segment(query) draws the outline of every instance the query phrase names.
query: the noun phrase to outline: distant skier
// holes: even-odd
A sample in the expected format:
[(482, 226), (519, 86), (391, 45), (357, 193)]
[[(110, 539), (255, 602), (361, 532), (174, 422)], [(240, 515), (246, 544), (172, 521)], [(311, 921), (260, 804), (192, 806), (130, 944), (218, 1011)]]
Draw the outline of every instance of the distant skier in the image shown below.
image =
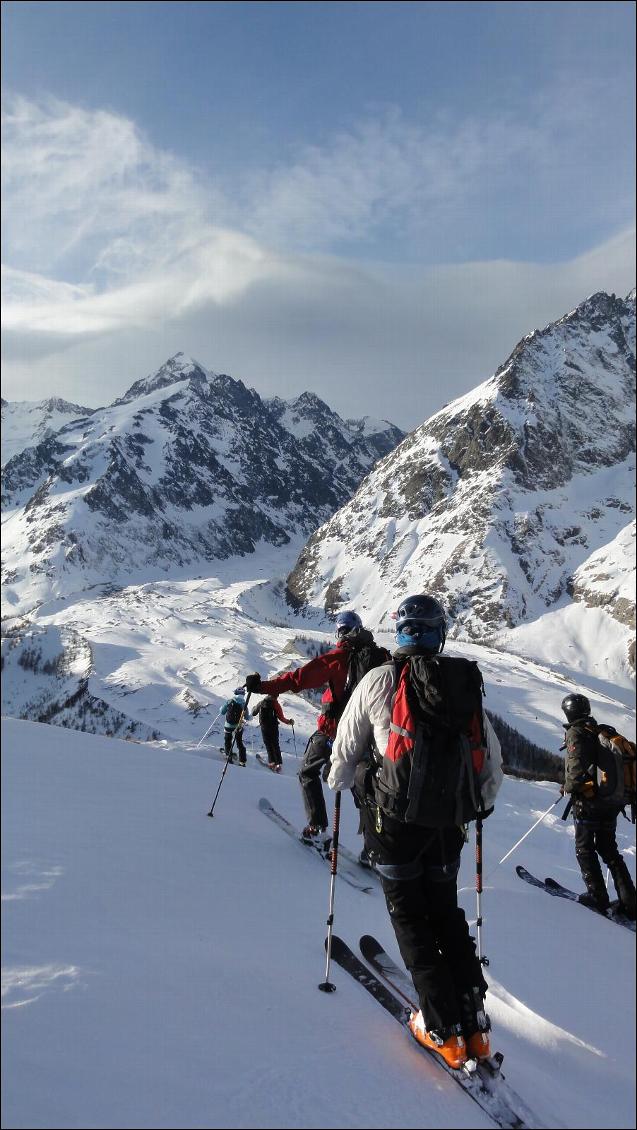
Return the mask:
[(234, 764), (235, 758), (233, 748), (233, 742), (237, 746), (239, 766), (245, 766), (247, 757), (245, 745), (243, 741), (243, 723), (250, 718), (250, 714), (246, 707), (246, 693), (243, 687), (237, 687), (232, 698), (222, 706), (220, 713), (225, 716), (224, 731), (224, 749), (229, 761)]
[(566, 717), (566, 746), (564, 791), (572, 796), (575, 827), (575, 853), (587, 891), (579, 897), (579, 902), (604, 912), (610, 903), (598, 856), (608, 866), (618, 896), (621, 912), (635, 920), (636, 906), (636, 892), (630, 873), (617, 845), (616, 834), (617, 818), (623, 806), (624, 781), (621, 760), (615, 770), (615, 757), (606, 752), (608, 737), (617, 734), (614, 728), (599, 725), (591, 715), (591, 704), (584, 694), (574, 693), (563, 698), (561, 707)]
[(291, 718), (286, 718), (276, 695), (266, 695), (253, 709), (252, 714), (253, 718), (258, 716), (263, 740), (268, 759), (268, 766), (271, 770), (280, 772), (282, 764), (279, 736), (279, 722), (293, 726), (295, 721)]
[(403, 600), (398, 611), (394, 661), (369, 672), (357, 685), (343, 714), (334, 743), (328, 785), (338, 791), (360, 782), (357, 771), (371, 749), (372, 763), (361, 798), (366, 850), (381, 879), (387, 906), (403, 960), (410, 971), (421, 1008), (410, 1016), (409, 1028), (420, 1045), (439, 1054), (454, 1069), (470, 1059), (490, 1056), (490, 1023), (484, 1009), (487, 986), (465, 916), (457, 901), (457, 877), (467, 821), (490, 814), (503, 777), (499, 742), (482, 708), (482, 678), (475, 662), (441, 656), (446, 636), (445, 611), (435, 598), (423, 593)]
[(329, 764), (332, 745), (339, 719), (354, 686), (363, 673), (389, 658), (389, 653), (375, 644), (372, 634), (364, 628), (358, 614), (352, 611), (343, 611), (336, 616), (336, 630), (337, 642), (334, 648), (315, 657), (302, 667), (282, 674), (272, 679), (262, 680), (258, 672), (247, 676), (245, 682), (247, 691), (272, 695), (327, 687), (322, 697), (323, 710), (318, 720), (317, 729), (311, 736), (306, 747), (299, 775), (307, 821), (302, 833), (304, 839), (310, 842), (326, 842), (328, 819), (320, 776)]

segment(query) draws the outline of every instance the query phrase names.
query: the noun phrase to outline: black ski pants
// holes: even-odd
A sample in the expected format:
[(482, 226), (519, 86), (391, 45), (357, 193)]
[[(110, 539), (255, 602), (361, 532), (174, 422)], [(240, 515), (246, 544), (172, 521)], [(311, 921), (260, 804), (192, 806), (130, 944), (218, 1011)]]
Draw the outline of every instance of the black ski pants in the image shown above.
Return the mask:
[(380, 875), (387, 906), (402, 958), (412, 977), (427, 1029), (441, 1032), (458, 1023), (475, 1031), (471, 1018), (475, 1018), (475, 1001), (483, 1001), (487, 988), (465, 916), (457, 901), (457, 879), (464, 836), (459, 828), (435, 830), (403, 824), (381, 814), (380, 829), (373, 812), (366, 808), (364, 821), (366, 849)]
[(247, 755), (245, 745), (243, 741), (243, 728), (239, 727), (234, 729), (224, 731), (224, 747), (226, 756), (230, 755), (231, 750), (233, 747), (233, 740), (239, 754), (239, 762), (245, 765)]
[(280, 748), (279, 729), (278, 725), (275, 727), (267, 727), (261, 726), (262, 738), (269, 762), (278, 765), (282, 765), (282, 757)]
[(327, 829), (328, 819), (321, 778), (325, 767), (329, 764), (331, 757), (332, 740), (320, 731), (316, 731), (310, 738), (307, 744), (298, 776), (301, 787), (306, 815), (308, 823), (318, 828)]
[(592, 896), (603, 902), (607, 896), (606, 886), (602, 873), (599, 858), (606, 864), (614, 875), (622, 860), (616, 838), (617, 812), (614, 808), (611, 812), (602, 810), (597, 806), (582, 801), (574, 805), (575, 845), (576, 857), (587, 889)]

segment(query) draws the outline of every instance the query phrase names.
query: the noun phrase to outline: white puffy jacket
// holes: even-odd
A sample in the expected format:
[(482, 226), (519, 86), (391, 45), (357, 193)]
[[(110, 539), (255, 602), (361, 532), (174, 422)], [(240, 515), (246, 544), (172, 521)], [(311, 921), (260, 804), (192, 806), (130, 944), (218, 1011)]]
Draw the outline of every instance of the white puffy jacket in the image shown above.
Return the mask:
[[(380, 755), (384, 755), (389, 740), (391, 711), (391, 701), (394, 689), (394, 664), (387, 664), (370, 671), (364, 676), (354, 690), (339, 722), (336, 737), (333, 744), (328, 785), (332, 790), (342, 790), (353, 787), (356, 765), (369, 753), (373, 740)], [(491, 809), (503, 779), (502, 759), (499, 741), (488, 718), (485, 713), (484, 717), (484, 730), (487, 742), (487, 754), (479, 780), (481, 796), (485, 810)]]

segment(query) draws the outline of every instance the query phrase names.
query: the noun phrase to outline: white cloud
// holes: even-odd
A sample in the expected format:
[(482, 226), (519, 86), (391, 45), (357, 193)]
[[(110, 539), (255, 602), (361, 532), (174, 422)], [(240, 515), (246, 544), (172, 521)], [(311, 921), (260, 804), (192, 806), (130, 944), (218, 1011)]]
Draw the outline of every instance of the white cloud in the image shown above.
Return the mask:
[[(288, 165), (250, 177), (235, 193), (203, 182), (197, 171), (151, 145), (128, 119), (106, 111), (94, 112), (53, 101), (37, 104), (20, 98), (7, 100), (4, 136), (6, 247), (9, 265), (4, 270), (4, 396), (35, 399), (55, 393), (89, 405), (111, 400), (140, 375), (181, 349), (252, 383), (263, 393), (293, 394), (314, 387), (345, 414), (355, 414), (363, 397), (366, 410), (410, 427), (490, 374), (525, 333), (560, 316), (596, 289), (625, 293), (635, 283), (634, 232), (626, 230), (567, 262), (459, 261), (471, 226), (494, 219), (493, 201), (485, 208), (484, 197), (507, 188), (508, 223), (525, 222), (526, 192), (538, 191), (538, 219), (546, 226), (560, 224), (558, 212), (541, 212), (553, 184), (555, 141), (570, 126), (570, 177), (581, 174), (575, 159), (579, 110), (566, 99), (557, 111), (544, 102), (533, 126), (500, 115), (487, 122), (438, 120), (418, 127), (390, 112), (338, 136), (323, 147), (308, 147)], [(351, 256), (320, 254), (341, 241), (364, 242), (382, 228), (434, 246), (437, 238), (454, 248), (456, 263), (422, 266), (354, 261)], [(611, 205), (604, 195), (591, 203), (591, 216)]]
[(109, 111), (90, 111), (52, 99), (38, 104), (21, 97), (8, 97), (3, 112), (3, 146), (4, 240), (5, 254), (12, 265), (42, 273), (53, 271), (64, 276), (73, 271), (77, 280), (95, 268), (125, 276), (158, 262), (200, 224), (210, 204), (209, 194), (198, 185), (195, 172), (172, 156), (150, 145), (131, 121)]
[[(635, 284), (634, 231), (629, 231), (571, 262), (557, 266), (506, 262), (474, 263), (423, 269), (378, 264), (367, 267), (337, 258), (309, 256), (278, 260), (247, 257), (248, 287), (237, 266), (237, 288), (230, 298), (223, 278), (224, 301), (216, 301), (203, 264), (193, 291), (180, 293), (177, 275), (151, 286), (145, 294), (131, 286), (99, 300), (90, 298), (75, 303), (79, 324), (64, 334), (33, 333), (28, 325), (5, 333), (4, 396), (13, 399), (39, 399), (54, 393), (91, 406), (110, 401), (181, 348), (214, 370), (229, 372), (266, 395), (295, 396), (306, 388), (314, 389), (345, 416), (368, 414), (391, 419), (407, 428), (415, 426), (443, 405), (490, 376), (523, 335), (565, 314), (590, 293), (602, 289), (624, 294)], [(88, 333), (96, 311), (109, 322), (99, 338)]]

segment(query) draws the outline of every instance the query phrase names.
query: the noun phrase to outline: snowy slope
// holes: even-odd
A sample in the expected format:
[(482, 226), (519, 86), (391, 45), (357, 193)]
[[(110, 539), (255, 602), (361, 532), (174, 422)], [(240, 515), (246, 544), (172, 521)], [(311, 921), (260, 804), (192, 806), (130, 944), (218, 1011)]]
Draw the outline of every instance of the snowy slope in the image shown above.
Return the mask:
[[(474, 1104), (426, 1060), (390, 1017), (336, 967), (332, 967), (335, 994), (316, 991), (325, 974), (324, 942), (329, 870), (258, 812), (257, 799), (264, 794), (295, 822), (303, 816), (292, 749), (286, 751), (284, 776), (276, 778), (255, 764), (227, 771), (213, 821), (206, 817), (223, 765), (209, 745), (200, 750), (124, 743), (25, 722), (3, 721), (3, 1126), (15, 1128), (309, 1128), (477, 1128), (491, 1125)], [(573, 855), (572, 825), (560, 821), (561, 804), (504, 865), (497, 862), (556, 798), (556, 788), (506, 780), (495, 813), (485, 825), (484, 939), (495, 1045), (505, 1053), (506, 1075), (546, 1127), (634, 1127), (634, 935), (578, 907), (527, 887), (513, 873), (516, 861), (581, 888)], [(372, 932), (398, 957), (381, 893), (361, 894), (336, 880), (335, 930), (349, 941)], [(476, 915), (471, 848), (464, 850), (460, 898), (470, 920)], [(347, 796), (343, 803), (343, 842), (356, 849), (354, 808)], [(621, 842), (630, 865), (634, 866), (634, 829), (621, 821)]]
[[(588, 673), (598, 676), (594, 624), (605, 621), (605, 675), (626, 684), (633, 677), (635, 560), (633, 528), (635, 472), (635, 292), (624, 299), (597, 293), (559, 321), (524, 338), (494, 376), (429, 419), (374, 468), (352, 499), (310, 538), (287, 582), (293, 605), (310, 613), (354, 603), (372, 625), (381, 625), (402, 594), (425, 589), (441, 596), (453, 620), (455, 636), (523, 651), (517, 632), (529, 643), (528, 625), (548, 623), (535, 634), (554, 643), (565, 629), (564, 618), (554, 616), (578, 603), (562, 642), (563, 651), (574, 650), (588, 634)], [(533, 657), (547, 658), (540, 644)], [(602, 610), (601, 616), (589, 617), (590, 608)]]
[[(270, 675), (306, 661), (308, 644), (323, 645), (333, 640), (333, 633), (294, 614), (285, 601), (283, 579), (301, 545), (299, 540), (281, 548), (260, 546), (259, 553), (218, 563), (213, 574), (189, 580), (169, 579), (114, 589), (99, 589), (48, 601), (39, 610), (36, 628), (17, 629), (17, 638), (32, 647), (33, 632), (57, 632), (56, 638), (80, 640), (91, 655), (77, 679), (87, 678), (86, 692), (128, 720), (129, 731), (139, 736), (150, 730), (174, 741), (197, 741), (226, 698), (250, 670)], [(552, 663), (514, 656), (498, 648), (450, 641), (447, 651), (477, 658), (485, 677), (487, 707), (541, 747), (556, 752), (562, 740), (560, 701), (568, 691), (580, 686), (591, 699), (595, 714), (627, 734), (635, 731), (634, 695), (631, 688), (621, 689), (600, 670), (596, 676), (578, 671), (571, 654), (552, 656)], [(49, 698), (43, 709), (62, 699), (59, 688), (47, 674), (9, 666), (16, 651), (13, 635), (3, 641), (3, 653), (9, 648), (3, 681), (3, 712), (21, 715), (23, 705), (40, 701), (49, 684)], [(77, 716), (77, 725), (85, 721), (89, 730), (120, 733), (108, 717), (100, 731), (99, 714)], [(26, 715), (35, 720), (69, 722), (68, 712), (59, 718), (36, 710)], [(294, 713), (311, 724), (312, 708), (300, 700)], [(381, 629), (378, 641), (392, 649), (394, 636)], [(592, 643), (588, 639), (576, 656), (589, 655)], [(75, 670), (72, 653), (64, 661), (65, 670)], [(263, 571), (260, 577), (253, 575), (257, 562)], [(602, 610), (592, 610), (592, 616), (603, 617)]]
[(57, 431), (72, 419), (90, 416), (94, 410), (71, 403), (61, 398), (54, 397), (40, 402), (16, 401), (9, 402), (3, 399), (1, 403), (2, 421), (1, 461), (3, 465), (16, 455), (28, 448), (36, 445)]

